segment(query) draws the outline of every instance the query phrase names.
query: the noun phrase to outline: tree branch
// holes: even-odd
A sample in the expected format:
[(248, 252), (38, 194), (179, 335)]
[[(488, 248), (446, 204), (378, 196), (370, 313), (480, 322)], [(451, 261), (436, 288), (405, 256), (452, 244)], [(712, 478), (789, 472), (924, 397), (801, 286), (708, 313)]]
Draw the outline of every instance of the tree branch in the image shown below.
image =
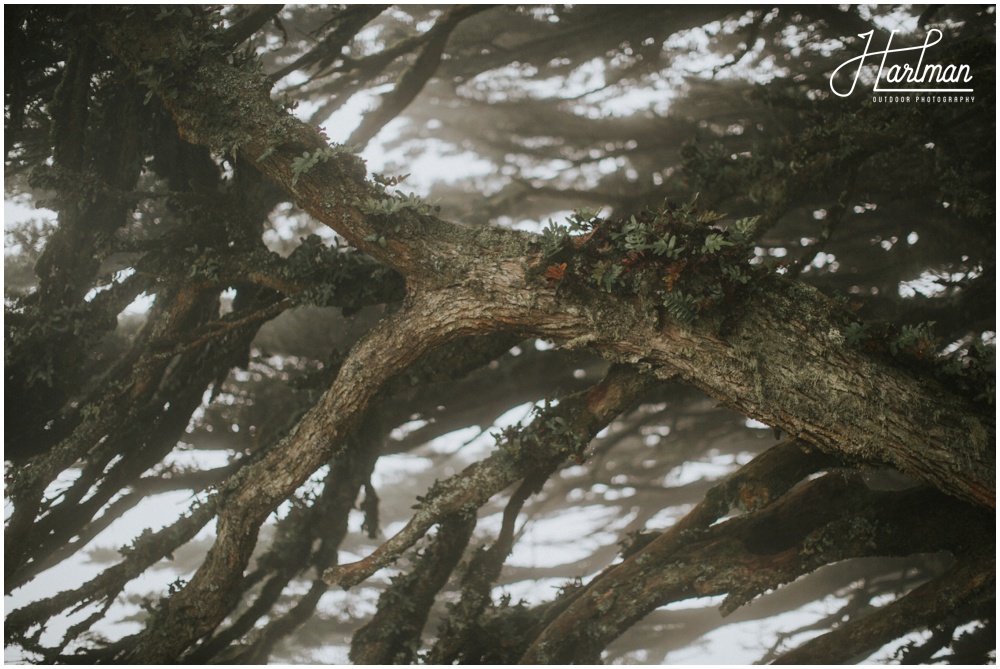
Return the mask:
[(5, 642), (9, 643), (29, 638), (28, 631), (38, 625), (35, 636), (43, 632), (46, 622), (68, 608), (83, 605), (96, 601), (112, 602), (124, 588), (127, 583), (144, 573), (149, 567), (192, 539), (204, 525), (214, 517), (216, 508), (210, 501), (158, 532), (138, 538), (126, 552), (125, 559), (104, 571), (92, 580), (72, 590), (63, 591), (51, 597), (31, 603), (8, 614), (4, 626)]
[(834, 473), (806, 483), (759, 512), (741, 516), (683, 537), (669, 531), (592, 583), (536, 637), (520, 661), (527, 664), (593, 662), (608, 643), (654, 609), (665, 604), (694, 597), (729, 594), (722, 607), (723, 616), (758, 595), (831, 562), (856, 557), (880, 555), (904, 555), (929, 549), (960, 551), (963, 545), (992, 525), (992, 515), (924, 487), (896, 493), (870, 491), (857, 475)]
[(350, 660), (356, 664), (413, 664), (427, 617), (438, 591), (443, 587), (461, 558), (476, 525), (476, 513), (459, 512), (442, 520), (437, 534), (416, 561), (416, 565), (411, 573), (397, 576), (379, 598), (378, 611), (370, 622), (356, 632), (351, 643)]
[(256, 542), (259, 529), (267, 515), (319, 467), (346, 445), (346, 440), (366, 410), (389, 381), (427, 351), (466, 333), (473, 325), (467, 321), (463, 303), (450, 300), (448, 295), (431, 294), (422, 296), (378, 324), (356, 347), (344, 363), (332, 386), (283, 441), (258, 462), (248, 466), (227, 481), (218, 521), (216, 542), (187, 586), (165, 602), (130, 656), (150, 661), (151, 657), (166, 659), (177, 657), (190, 644), (213, 629), (229, 611), (230, 601)]
[(959, 607), (979, 597), (988, 597), (995, 594), (996, 568), (995, 549), (987, 553), (980, 551), (978, 555), (964, 556), (947, 572), (865, 617), (852, 620), (823, 635), (806, 642), (802, 646), (780, 656), (773, 664), (845, 664), (852, 663), (913, 630), (932, 627)]
[(354, 147), (363, 147), (389, 122), (405, 109), (421, 91), (426, 83), (436, 71), (451, 32), (462, 20), (482, 11), (492, 8), (492, 5), (460, 5), (452, 8), (426, 33), (426, 44), (412, 65), (402, 73), (392, 92), (383, 97), (382, 102), (376, 110), (364, 116), (361, 124), (344, 144)]
[(228, 28), (221, 36), (222, 43), (230, 47), (238, 45), (252, 36), (260, 29), (280, 13), (285, 5), (279, 4), (273, 5), (253, 5), (240, 20)]
[(564, 399), (555, 407), (548, 408), (523, 430), (508, 430), (497, 444), (497, 449), (488, 459), (474, 463), (458, 474), (438, 484), (422, 499), (405, 527), (361, 561), (332, 568), (323, 576), (327, 582), (349, 588), (363, 581), (376, 571), (389, 564), (415, 543), (435, 524), (458, 513), (469, 513), (479, 508), (493, 496), (517, 481), (538, 471), (548, 471), (568, 457), (582, 458), (584, 448), (609, 421), (635, 404), (652, 385), (652, 380), (627, 369), (615, 367), (599, 385)]

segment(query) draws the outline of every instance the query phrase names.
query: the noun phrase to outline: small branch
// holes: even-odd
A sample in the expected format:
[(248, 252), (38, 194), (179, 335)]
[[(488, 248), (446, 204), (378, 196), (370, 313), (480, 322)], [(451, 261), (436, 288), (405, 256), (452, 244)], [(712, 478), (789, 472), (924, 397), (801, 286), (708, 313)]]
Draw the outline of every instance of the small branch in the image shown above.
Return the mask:
[(221, 468), (203, 471), (198, 470), (166, 478), (161, 475), (142, 478), (131, 486), (132, 492), (117, 498), (104, 508), (100, 516), (89, 522), (78, 531), (74, 539), (59, 544), (59, 548), (44, 558), (34, 559), (23, 568), (14, 579), (8, 579), (5, 583), (5, 589), (10, 590), (31, 581), (40, 573), (52, 567), (80, 551), (109, 526), (137, 504), (151, 495), (176, 490), (189, 490), (196, 492), (217, 483), (240, 466), (241, 461)]
[(285, 5), (278, 4), (274, 5), (252, 5), (247, 14), (236, 23), (227, 29), (219, 38), (222, 44), (229, 46), (235, 46), (248, 39), (277, 15)]
[[(332, 568), (324, 576), (326, 582), (348, 588), (354, 586), (393, 561), (424, 535), (434, 524), (453, 514), (478, 509), (492, 497), (519, 479), (553, 462), (560, 462), (570, 455), (582, 456), (582, 449), (605, 424), (637, 401), (653, 382), (635, 372), (614, 368), (601, 382), (587, 391), (575, 394), (563, 400), (558, 406), (543, 412), (520, 434), (507, 434), (489, 458), (471, 465), (460, 473), (436, 485), (422, 502), (405, 527), (361, 561)], [(511, 443), (517, 438), (535, 434), (538, 451), (530, 453), (511, 453), (517, 444)], [(562, 432), (553, 434), (547, 424), (554, 419), (562, 419), (568, 427)], [(536, 438), (543, 433), (546, 439)]]
[(362, 123), (352, 134), (345, 144), (349, 146), (364, 146), (389, 122), (405, 109), (419, 93), (436, 71), (452, 31), (462, 20), (493, 6), (487, 5), (460, 5), (453, 8), (428, 31), (426, 44), (414, 63), (402, 73), (393, 91), (384, 97), (378, 109), (364, 116)]
[(426, 664), (451, 665), (460, 659), (461, 650), (481, 629), (478, 622), (483, 611), (491, 602), (491, 591), (513, 546), (516, 520), (527, 499), (539, 490), (554, 470), (555, 466), (547, 470), (540, 471), (525, 478), (511, 497), (504, 510), (501, 529), (494, 544), (488, 549), (477, 552), (471, 561), (462, 579), (461, 600), (453, 609), (438, 633), (438, 640), (426, 660)]
[(336, 23), (336, 27), (321, 43), (292, 62), (271, 75), (272, 81), (277, 81), (298, 69), (305, 68), (318, 62), (321, 69), (337, 58), (342, 56), (342, 48), (351, 39), (369, 22), (380, 15), (389, 5), (372, 5), (348, 7), (332, 20)]
[(107, 569), (90, 581), (72, 590), (63, 591), (54, 596), (31, 603), (8, 614), (5, 620), (4, 630), (5, 642), (9, 644), (26, 637), (29, 629), (39, 625), (44, 626), (47, 621), (71, 607), (79, 608), (96, 601), (112, 602), (122, 591), (128, 582), (144, 573), (152, 565), (192, 539), (215, 516), (215, 504), (210, 501), (156, 533), (137, 539), (122, 561)]
[(411, 573), (395, 578), (389, 588), (379, 598), (378, 611), (369, 623), (356, 632), (352, 639), (350, 658), (354, 664), (412, 663), (429, 612), (437, 593), (445, 584), (461, 557), (476, 526), (476, 514), (459, 512), (443, 520), (437, 535), (425, 552), (420, 555), (416, 566)]
[(294, 305), (293, 300), (286, 298), (240, 318), (223, 318), (206, 324), (201, 334), (196, 334), (194, 339), (178, 345), (168, 351), (153, 354), (150, 358), (155, 360), (170, 359), (185, 352), (198, 348), (210, 342), (221, 338), (238, 329), (272, 319)]

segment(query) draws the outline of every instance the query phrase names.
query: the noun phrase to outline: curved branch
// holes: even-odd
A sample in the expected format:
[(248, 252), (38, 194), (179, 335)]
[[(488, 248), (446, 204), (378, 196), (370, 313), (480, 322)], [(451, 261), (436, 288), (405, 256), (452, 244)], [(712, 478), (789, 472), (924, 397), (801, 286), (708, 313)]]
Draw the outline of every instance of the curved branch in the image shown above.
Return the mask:
[(180, 655), (186, 647), (212, 630), (229, 613), (230, 602), (255, 545), (259, 529), (268, 514), (332, 456), (347, 446), (345, 440), (387, 383), (426, 352), (477, 329), (477, 323), (467, 320), (467, 305), (446, 294), (421, 295), (373, 328), (348, 356), (331, 388), (274, 450), (227, 481), (218, 521), (216, 542), (187, 586), (165, 602), (137, 643), (129, 658), (145, 661), (167, 661)]

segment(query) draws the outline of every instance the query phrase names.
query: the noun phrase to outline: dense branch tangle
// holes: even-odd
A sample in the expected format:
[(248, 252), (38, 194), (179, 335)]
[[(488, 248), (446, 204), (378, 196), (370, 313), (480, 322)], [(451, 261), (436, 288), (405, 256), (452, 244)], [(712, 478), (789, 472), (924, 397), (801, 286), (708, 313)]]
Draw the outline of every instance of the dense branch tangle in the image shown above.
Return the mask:
[[(305, 616), (328, 584), (351, 587), (403, 554), (436, 525), (438, 534), (410, 578), (399, 579), (384, 596), (386, 604), (352, 648), (356, 660), (386, 662), (415, 657), (402, 651), (418, 644), (427, 612), (470, 541), (476, 510), (519, 480), (498, 543), (466, 568), (461, 602), (431, 656), (439, 660), (565, 662), (598, 660), (602, 649), (637, 620), (665, 602), (728, 592), (730, 609), (833, 559), (815, 547), (825, 541), (839, 547), (836, 558), (904, 554), (927, 545), (925, 531), (935, 521), (904, 513), (912, 497), (965, 520), (935, 538), (934, 547), (961, 556), (960, 571), (983, 560), (965, 549), (995, 507), (994, 425), (992, 416), (946, 387), (847, 346), (842, 331), (852, 316), (807, 285), (756, 272), (753, 289), (737, 293), (726, 318), (679, 319), (647, 290), (613, 291), (566, 274), (540, 236), (497, 228), (474, 229), (438, 219), (423, 205), (404, 207), (379, 184), (369, 182), (362, 161), (292, 116), (270, 97), (270, 80), (248, 63), (230, 63), (226, 39), (217, 47), (207, 15), (111, 7), (90, 13), (99, 46), (148, 83), (188, 142), (239, 157), (242, 169), (254, 169), (286, 191), (299, 206), (406, 281), (405, 299), (350, 351), (316, 404), (282, 437), (219, 483), (210, 503), (218, 519), (214, 544), (192, 579), (164, 600), (127, 650), (118, 646), (108, 657), (124, 661), (167, 662), (209, 656), (255, 622), (250, 614), (227, 631), (216, 631), (252, 578), (244, 576), (264, 520), (320, 468), (333, 462), (329, 478), (356, 492), (373, 467), (372, 442), (357, 438), (377, 403), (401, 377), (443, 348), (478, 337), (495, 354), (520, 338), (540, 338), (596, 353), (616, 364), (601, 383), (540, 413), (529, 427), (503, 435), (494, 455), (433, 488), (406, 528), (361, 562), (336, 567), (332, 537), (318, 551), (297, 547), (318, 573), (302, 611), (268, 625), (248, 657), (263, 658), (281, 630)], [(676, 380), (696, 386), (729, 407), (796, 437), (764, 455), (714, 492), (687, 518), (591, 581), (518, 621), (519, 640), (493, 649), (476, 649), (476, 634), (498, 635), (504, 619), (483, 616), (489, 589), (510, 549), (512, 524), (525, 500), (569, 457), (583, 458), (589, 439), (658, 384)], [(10, 530), (24, 532), (37, 518), (45, 484), (103, 436), (104, 424), (84, 421), (51, 455), (41, 476), (18, 489)], [(473, 10), (449, 11), (380, 113), (359, 131), (366, 142), (386, 120), (408, 104), (438, 63), (450, 29)], [(926, 484), (906, 496), (871, 492), (850, 468), (861, 463), (890, 465)], [(595, 249), (601, 235), (625, 236), (627, 222), (594, 219), (589, 234), (567, 239), (556, 252), (570, 264)], [(185, 338), (176, 326), (163, 336), (170, 357), (201, 350), (213, 339), (202, 319), (203, 334)], [(652, 260), (653, 250), (614, 254), (606, 261), (617, 266), (647, 262), (661, 280), (682, 267)], [(204, 520), (204, 512), (177, 531), (146, 540), (156, 547), (145, 558), (166, 554)], [(679, 241), (714, 262), (721, 250), (697, 230)], [(88, 600), (114, 597), (122, 586), (116, 580), (84, 588), (78, 595)], [(147, 374), (126, 387), (151, 388), (164, 371), (141, 359), (135, 369)], [(260, 594), (261, 608), (272, 602), (295, 568), (276, 567), (272, 594)], [(981, 578), (963, 594), (962, 604), (982, 596), (991, 583)], [(910, 543), (879, 531), (892, 521), (909, 531)], [(869, 651), (881, 638), (868, 635), (850, 646), (854, 655)], [(402, 626), (391, 604), (406, 596), (409, 627)], [(36, 623), (25, 611), (10, 633), (24, 635)], [(826, 474), (788, 493), (808, 475), (844, 467), (849, 471)], [(343, 514), (354, 499), (346, 496), (325, 502)], [(737, 574), (704, 571), (705, 565), (738, 565)], [(747, 515), (711, 526), (735, 506)], [(285, 294), (302, 290), (299, 277), (279, 286)], [(263, 312), (270, 316), (284, 304), (271, 296)], [(59, 600), (43, 616), (70, 604)], [(849, 502), (828, 508), (839, 495)], [(188, 316), (178, 305), (175, 322)], [(649, 216), (675, 217), (666, 209)]]

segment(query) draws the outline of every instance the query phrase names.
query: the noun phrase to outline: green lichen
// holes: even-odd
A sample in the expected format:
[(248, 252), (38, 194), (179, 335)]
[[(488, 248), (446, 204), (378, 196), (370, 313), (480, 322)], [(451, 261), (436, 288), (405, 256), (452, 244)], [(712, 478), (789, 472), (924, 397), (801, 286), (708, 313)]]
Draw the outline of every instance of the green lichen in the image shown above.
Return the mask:
[(752, 288), (753, 279), (767, 270), (750, 264), (757, 219), (741, 219), (725, 230), (713, 226), (722, 217), (714, 212), (696, 209), (693, 201), (679, 206), (666, 205), (658, 210), (648, 210), (621, 220), (603, 220), (590, 211), (575, 213), (564, 226), (550, 222), (540, 236), (541, 253), (549, 264), (544, 269), (551, 285), (564, 292), (579, 287), (596, 288), (610, 294), (639, 297), (643, 303), (660, 309), (672, 320), (686, 326), (715, 311), (720, 314)]
[(393, 194), (381, 199), (373, 197), (369, 197), (362, 201), (358, 201), (357, 205), (362, 212), (367, 215), (388, 218), (406, 210), (412, 211), (419, 215), (430, 215), (433, 211), (435, 204), (427, 202), (415, 194), (411, 193), (406, 195), (400, 194)]
[(935, 322), (929, 321), (898, 327), (888, 324), (878, 324), (855, 322), (848, 323), (842, 331), (844, 342), (847, 347), (886, 357), (902, 367), (931, 373), (947, 385), (978, 401), (992, 406), (995, 401), (995, 345), (986, 344), (980, 338), (949, 353), (941, 352), (942, 340), (934, 335)]
[[(332, 158), (343, 153), (349, 153), (348, 149), (341, 145), (322, 147), (312, 152), (306, 151), (300, 156), (293, 159), (291, 167), (292, 173), (292, 185), (296, 185), (300, 176), (307, 173), (321, 162), (327, 162)], [(269, 155), (267, 149), (258, 159), (258, 161), (262, 160)]]

